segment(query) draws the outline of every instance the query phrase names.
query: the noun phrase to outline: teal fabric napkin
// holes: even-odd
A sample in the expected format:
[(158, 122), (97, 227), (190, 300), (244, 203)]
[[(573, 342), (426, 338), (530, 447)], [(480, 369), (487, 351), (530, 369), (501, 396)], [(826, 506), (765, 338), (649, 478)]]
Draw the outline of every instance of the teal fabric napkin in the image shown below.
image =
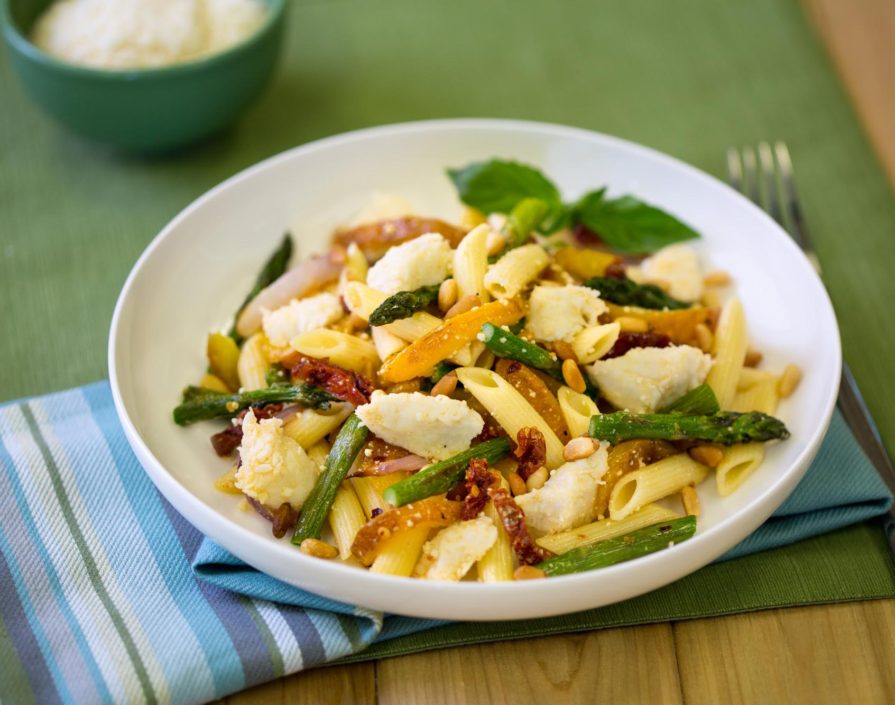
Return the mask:
[[(297, 589), (255, 571), (200, 535), (159, 495), (130, 450), (116, 416), (106, 382), (0, 407), (0, 634), (0, 701), (20, 703), (162, 702), (199, 703), (290, 673), (354, 655), (376, 642), (419, 632), (444, 623), (393, 616), (343, 604)], [(802, 483), (770, 521), (724, 558), (779, 546), (880, 514), (892, 499), (837, 414), (818, 457)], [(574, 630), (575, 614), (539, 622), (537, 629), (527, 634), (546, 632), (554, 620)]]

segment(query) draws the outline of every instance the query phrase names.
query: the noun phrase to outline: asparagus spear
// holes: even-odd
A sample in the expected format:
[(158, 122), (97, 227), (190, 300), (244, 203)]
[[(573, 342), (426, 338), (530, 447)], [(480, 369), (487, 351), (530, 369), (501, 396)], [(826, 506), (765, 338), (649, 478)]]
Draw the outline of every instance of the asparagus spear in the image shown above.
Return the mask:
[(385, 489), (383, 496), (388, 502), (397, 507), (424, 498), (447, 491), (463, 478), (470, 460), (481, 457), (492, 464), (510, 452), (510, 441), (504, 437), (486, 441), (444, 460), (426, 467), (415, 474)]
[(661, 413), (679, 413), (691, 415), (710, 415), (720, 411), (720, 406), (712, 388), (707, 384), (703, 383), (688, 392), (677, 400), (660, 410)]
[(236, 322), (243, 310), (255, 297), (259, 292), (281, 276), (286, 270), (293, 251), (293, 245), (290, 233), (286, 233), (279, 247), (274, 251), (261, 270), (253, 286), (236, 312), (234, 318), (234, 322), (227, 334), (240, 345), (244, 339), (236, 332)]
[(584, 285), (598, 290), (602, 299), (620, 305), (627, 305), (650, 309), (682, 309), (689, 308), (689, 304), (673, 298), (657, 286), (648, 284), (638, 284), (628, 278), (606, 277), (595, 277), (585, 281)]
[(788, 438), (790, 434), (781, 420), (760, 412), (739, 413), (735, 412), (720, 412), (710, 415), (687, 415), (678, 413), (639, 414), (622, 411), (590, 417), (589, 436), (612, 443), (631, 439), (678, 440), (699, 440), (727, 445), (738, 443)]
[(408, 317), (430, 305), (438, 297), (439, 285), (421, 287), (413, 291), (403, 291), (395, 293), (387, 298), (370, 314), (369, 320), (370, 326), (381, 326)]
[(507, 237), (507, 243), (504, 251), (518, 247), (526, 243), (531, 233), (542, 223), (550, 208), (547, 202), (538, 198), (524, 198), (515, 205), (509, 215), (503, 232)]
[(292, 538), (292, 543), (299, 546), (304, 539), (319, 537), (320, 531), (341, 484), (347, 475), (357, 455), (367, 439), (368, 431), (356, 414), (352, 414), (345, 422), (338, 434), (327, 457), (322, 471), (304, 504)]
[(182, 403), (174, 409), (173, 418), (178, 425), (187, 425), (198, 421), (216, 418), (231, 418), (240, 411), (252, 405), (279, 402), (293, 402), (325, 410), (334, 398), (325, 391), (309, 385), (279, 385), (270, 388), (230, 394), (190, 386), (184, 390)]
[(559, 380), (563, 379), (561, 370), (562, 362), (554, 355), (537, 345), (519, 337), (490, 323), (485, 323), (480, 330), (479, 339), (497, 356), (515, 360), (545, 372)]
[(573, 549), (567, 553), (547, 559), (536, 566), (550, 576), (579, 572), (609, 566), (661, 550), (675, 543), (679, 543), (688, 539), (694, 535), (696, 528), (696, 516), (688, 516), (650, 526), (620, 537), (605, 540), (594, 544)]

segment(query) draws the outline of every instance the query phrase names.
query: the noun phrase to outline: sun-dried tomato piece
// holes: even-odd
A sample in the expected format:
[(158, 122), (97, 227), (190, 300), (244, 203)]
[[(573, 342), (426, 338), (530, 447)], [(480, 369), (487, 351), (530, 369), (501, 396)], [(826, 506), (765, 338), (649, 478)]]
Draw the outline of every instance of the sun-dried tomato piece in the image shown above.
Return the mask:
[(361, 375), (332, 364), (324, 360), (303, 356), (291, 370), (293, 379), (299, 379), (307, 383), (325, 390), (338, 399), (349, 402), (357, 406), (368, 403), (374, 387), (370, 381)]
[(463, 499), (464, 505), (460, 516), (464, 520), (474, 519), (481, 513), (489, 500), (488, 489), (497, 483), (497, 478), (489, 469), (487, 460), (480, 458), (474, 458), (470, 462), (466, 472), (464, 486), (466, 491)]
[[(221, 457), (226, 457), (233, 453), (239, 446), (242, 440), (242, 422), (249, 409), (241, 410), (228, 427), (222, 431), (211, 436), (211, 443), (216, 453)], [(273, 403), (250, 407), (258, 420), (270, 418), (280, 412), (284, 408), (284, 403)]]
[(517, 445), (513, 452), (518, 461), (517, 472), (524, 481), (546, 463), (546, 441), (541, 431), (534, 427), (522, 427), (517, 434)]
[(549, 558), (552, 554), (536, 544), (528, 531), (524, 513), (506, 489), (502, 488), (490, 488), (489, 493), (492, 502), (500, 517), (505, 530), (510, 537), (513, 549), (520, 563), (524, 565), (533, 565)]
[(650, 347), (663, 348), (671, 345), (671, 340), (669, 336), (660, 333), (648, 332), (632, 332), (622, 331), (612, 348), (606, 353), (602, 359), (608, 359), (621, 356), (633, 348)]
[(251, 497), (246, 496), (249, 503), (260, 515), (272, 523), (272, 533), (277, 538), (282, 538), (287, 532), (295, 527), (298, 519), (298, 512), (288, 502), (281, 504), (278, 508), (272, 509)]

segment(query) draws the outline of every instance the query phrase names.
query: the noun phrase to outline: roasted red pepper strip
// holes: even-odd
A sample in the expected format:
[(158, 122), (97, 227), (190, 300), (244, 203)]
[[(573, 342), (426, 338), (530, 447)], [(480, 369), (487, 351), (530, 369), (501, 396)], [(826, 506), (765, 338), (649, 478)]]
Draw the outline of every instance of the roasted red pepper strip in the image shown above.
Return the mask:
[(514, 455), (518, 461), (517, 473), (525, 480), (546, 463), (546, 441), (541, 431), (534, 427), (522, 427), (517, 434), (517, 445), (514, 451)]
[(363, 376), (316, 358), (302, 357), (291, 371), (293, 380), (301, 380), (309, 384), (323, 389), (338, 399), (349, 402), (357, 406), (368, 403), (373, 389), (372, 383)]
[(528, 531), (524, 513), (506, 489), (500, 488), (489, 488), (489, 495), (500, 517), (505, 530), (510, 537), (513, 549), (520, 563), (524, 565), (534, 565), (551, 556), (550, 552), (538, 546), (533, 540)]

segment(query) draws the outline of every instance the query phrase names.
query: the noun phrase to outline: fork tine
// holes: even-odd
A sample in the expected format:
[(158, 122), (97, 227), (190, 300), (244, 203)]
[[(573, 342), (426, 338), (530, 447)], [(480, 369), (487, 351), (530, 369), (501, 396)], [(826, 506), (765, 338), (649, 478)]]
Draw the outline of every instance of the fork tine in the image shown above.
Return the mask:
[(821, 272), (820, 264), (815, 253), (810, 235), (803, 218), (795, 186), (792, 163), (788, 148), (784, 142), (778, 140), (774, 145), (774, 153), (778, 165), (784, 198), (784, 205), (789, 222), (788, 231), (795, 241), (805, 252), (817, 272)]
[(755, 151), (751, 146), (745, 146), (742, 151), (742, 161), (744, 173), (744, 187), (741, 191), (757, 205), (762, 208), (762, 203)]
[(758, 144), (758, 155), (764, 182), (764, 192), (766, 199), (768, 213), (780, 224), (785, 228), (781, 207), (780, 200), (779, 184), (773, 154), (770, 145), (766, 142), (762, 142)]
[(738, 191), (743, 192), (743, 174), (742, 163), (739, 152), (736, 148), (730, 147), (727, 151), (727, 175), (729, 184)]

